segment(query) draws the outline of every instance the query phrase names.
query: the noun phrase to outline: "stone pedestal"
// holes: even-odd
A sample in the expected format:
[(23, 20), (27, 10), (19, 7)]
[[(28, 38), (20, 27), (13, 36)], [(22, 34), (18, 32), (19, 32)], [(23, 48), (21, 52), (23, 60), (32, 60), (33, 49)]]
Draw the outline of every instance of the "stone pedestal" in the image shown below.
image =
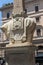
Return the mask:
[(19, 47), (15, 47), (9, 48), (10, 47), (6, 48), (6, 58), (8, 65), (35, 65), (35, 48), (37, 47), (33, 46), (23, 46)]

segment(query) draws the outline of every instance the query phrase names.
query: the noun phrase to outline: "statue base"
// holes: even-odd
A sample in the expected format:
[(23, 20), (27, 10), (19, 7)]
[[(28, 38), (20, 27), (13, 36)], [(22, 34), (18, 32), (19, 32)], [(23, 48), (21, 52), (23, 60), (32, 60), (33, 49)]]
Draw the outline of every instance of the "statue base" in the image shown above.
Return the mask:
[(27, 46), (34, 45), (32, 43), (28, 42), (23, 42), (23, 43), (20, 41), (16, 41), (15, 43), (11, 43), (11, 42), (5, 46), (8, 47), (16, 47)]
[(28, 46), (24, 45), (26, 46), (22, 46), (12, 47), (6, 47), (6, 60), (8, 64), (9, 65), (35, 65), (35, 51), (36, 47), (32, 45), (26, 45)]

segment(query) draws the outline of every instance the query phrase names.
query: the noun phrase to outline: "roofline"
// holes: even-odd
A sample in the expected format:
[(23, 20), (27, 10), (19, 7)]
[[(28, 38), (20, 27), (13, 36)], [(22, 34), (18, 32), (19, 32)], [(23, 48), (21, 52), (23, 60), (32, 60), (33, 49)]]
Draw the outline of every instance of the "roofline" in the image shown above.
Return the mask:
[(2, 10), (13, 7), (13, 4), (9, 4), (11, 5), (4, 6), (0, 8), (0, 11), (4, 11)]

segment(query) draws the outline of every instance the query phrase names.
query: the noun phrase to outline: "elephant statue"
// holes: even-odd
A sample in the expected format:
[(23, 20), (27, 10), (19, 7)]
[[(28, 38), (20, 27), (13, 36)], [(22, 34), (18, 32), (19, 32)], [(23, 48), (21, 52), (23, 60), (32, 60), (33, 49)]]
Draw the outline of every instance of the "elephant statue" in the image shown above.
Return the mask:
[[(33, 36), (36, 25), (35, 19), (33, 18), (25, 17), (27, 18), (21, 17), (17, 17), (13, 18), (8, 22), (4, 24), (1, 26), (1, 30), (5, 33), (6, 36), (9, 40), (10, 41), (11, 39), (12, 43), (15, 43), (15, 41), (21, 41), (22, 43), (26, 42), (30, 42), (31, 44)], [(13, 41), (12, 42), (12, 40), (13, 40)]]

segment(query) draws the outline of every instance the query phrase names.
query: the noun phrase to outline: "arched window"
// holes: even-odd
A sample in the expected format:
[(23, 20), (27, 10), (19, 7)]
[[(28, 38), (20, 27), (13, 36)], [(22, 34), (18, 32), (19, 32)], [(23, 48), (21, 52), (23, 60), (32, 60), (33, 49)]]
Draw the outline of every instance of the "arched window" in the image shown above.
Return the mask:
[(39, 22), (40, 21), (40, 17), (36, 17), (36, 22)]
[(42, 34), (43, 30), (43, 27), (41, 25), (37, 25), (36, 28), (36, 33), (38, 37), (39, 37), (43, 36), (43, 32)]
[(37, 36), (41, 36), (41, 29), (37, 29)]
[(10, 16), (10, 13), (7, 13), (7, 18), (11, 17)]

